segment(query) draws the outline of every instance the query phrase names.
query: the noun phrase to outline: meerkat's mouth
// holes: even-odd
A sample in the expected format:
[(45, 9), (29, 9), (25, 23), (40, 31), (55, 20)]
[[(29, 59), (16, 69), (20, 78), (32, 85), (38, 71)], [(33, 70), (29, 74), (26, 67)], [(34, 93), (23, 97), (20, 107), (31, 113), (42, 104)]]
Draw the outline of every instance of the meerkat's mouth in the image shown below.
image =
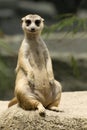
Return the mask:
[(34, 33), (32, 34), (38, 33), (38, 30), (32, 29), (27, 31), (29, 31), (29, 33)]

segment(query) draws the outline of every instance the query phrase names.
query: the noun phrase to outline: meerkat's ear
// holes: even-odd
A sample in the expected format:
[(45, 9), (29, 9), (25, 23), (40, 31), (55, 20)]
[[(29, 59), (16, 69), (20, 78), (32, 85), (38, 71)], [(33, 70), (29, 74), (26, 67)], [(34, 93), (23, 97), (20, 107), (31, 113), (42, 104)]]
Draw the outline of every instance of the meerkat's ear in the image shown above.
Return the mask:
[(42, 18), (43, 23), (44, 21), (44, 19)]
[(24, 16), (21, 20), (21, 22), (23, 22), (25, 18)]

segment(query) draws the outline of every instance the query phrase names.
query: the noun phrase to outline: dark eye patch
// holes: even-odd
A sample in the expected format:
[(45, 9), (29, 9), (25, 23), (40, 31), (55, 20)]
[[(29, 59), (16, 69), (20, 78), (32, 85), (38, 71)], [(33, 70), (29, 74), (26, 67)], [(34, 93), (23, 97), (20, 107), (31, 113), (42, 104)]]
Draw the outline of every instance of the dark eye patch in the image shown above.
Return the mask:
[(35, 23), (38, 27), (39, 26), (41, 22), (41, 20), (36, 20)]
[(31, 20), (27, 20), (25, 21), (27, 26), (29, 26), (31, 24)]

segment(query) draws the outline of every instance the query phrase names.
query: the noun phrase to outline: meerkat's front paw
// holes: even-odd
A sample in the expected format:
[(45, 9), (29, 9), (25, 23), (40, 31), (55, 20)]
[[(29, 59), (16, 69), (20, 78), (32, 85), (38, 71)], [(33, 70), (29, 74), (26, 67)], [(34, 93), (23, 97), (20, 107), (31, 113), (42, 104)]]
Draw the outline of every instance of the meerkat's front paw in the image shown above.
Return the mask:
[(50, 85), (54, 85), (54, 78), (52, 78), (50, 79), (49, 80)]
[(28, 80), (30, 87), (34, 87), (35, 85), (34, 84), (34, 80), (30, 79)]
[(29, 84), (31, 87), (34, 87), (34, 75), (33, 74), (31, 75), (28, 74), (27, 77)]

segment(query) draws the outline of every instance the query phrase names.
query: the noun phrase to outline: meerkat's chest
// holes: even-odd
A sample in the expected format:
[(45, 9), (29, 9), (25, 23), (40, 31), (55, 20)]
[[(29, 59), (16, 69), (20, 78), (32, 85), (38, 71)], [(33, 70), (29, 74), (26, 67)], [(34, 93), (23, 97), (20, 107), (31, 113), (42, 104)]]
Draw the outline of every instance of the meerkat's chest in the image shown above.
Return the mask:
[(33, 68), (35, 68), (39, 69), (45, 67), (45, 61), (44, 57), (43, 50), (38, 49), (40, 48), (36, 48), (32, 50), (31, 50), (28, 57), (29, 62)]

